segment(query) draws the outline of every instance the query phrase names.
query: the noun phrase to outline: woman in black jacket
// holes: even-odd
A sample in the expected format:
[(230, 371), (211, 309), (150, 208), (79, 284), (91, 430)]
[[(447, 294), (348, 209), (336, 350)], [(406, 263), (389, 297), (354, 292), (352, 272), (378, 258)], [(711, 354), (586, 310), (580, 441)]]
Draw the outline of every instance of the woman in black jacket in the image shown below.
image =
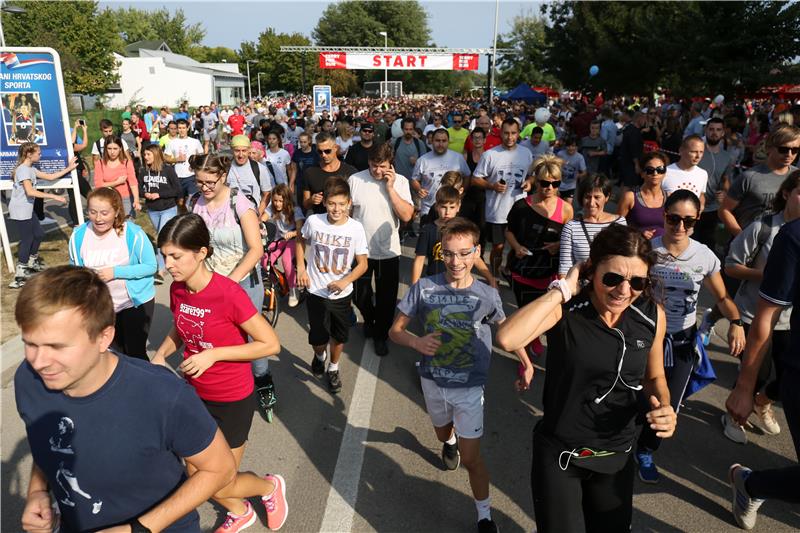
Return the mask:
[[(173, 166), (164, 161), (162, 150), (158, 144), (143, 147), (143, 158), (144, 164), (139, 170), (138, 181), (141, 189), (140, 194), (146, 201), (147, 211), (157, 235), (166, 224), (170, 220), (177, 215), (177, 199), (182, 196), (182, 190)], [(157, 254), (158, 270), (155, 275), (156, 284), (162, 284), (165, 271), (165, 264), (162, 254)]]

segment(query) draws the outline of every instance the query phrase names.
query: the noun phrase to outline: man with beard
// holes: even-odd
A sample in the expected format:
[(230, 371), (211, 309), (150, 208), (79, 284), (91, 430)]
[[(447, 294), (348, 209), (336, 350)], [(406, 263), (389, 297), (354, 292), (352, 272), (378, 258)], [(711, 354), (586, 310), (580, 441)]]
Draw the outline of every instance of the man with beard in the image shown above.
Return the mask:
[(702, 158), (697, 166), (708, 173), (708, 181), (705, 195), (706, 203), (699, 222), (696, 226), (693, 238), (706, 245), (714, 252), (716, 244), (715, 231), (719, 221), (718, 212), (719, 204), (730, 184), (733, 161), (731, 154), (723, 149), (722, 140), (724, 136), (724, 123), (722, 119), (714, 117), (707, 122), (705, 130), (705, 148)]
[(361, 125), (360, 132), (360, 142), (353, 144), (347, 152), (345, 159), (346, 163), (352, 166), (358, 171), (362, 171), (368, 169), (368, 154), (374, 143), (375, 130), (372, 123), (366, 122)]

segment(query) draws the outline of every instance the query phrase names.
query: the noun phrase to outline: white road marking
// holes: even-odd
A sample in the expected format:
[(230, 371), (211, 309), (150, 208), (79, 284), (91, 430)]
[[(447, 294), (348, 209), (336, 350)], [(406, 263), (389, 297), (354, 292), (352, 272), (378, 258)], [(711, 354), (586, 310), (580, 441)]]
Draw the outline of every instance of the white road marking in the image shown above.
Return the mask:
[(357, 374), (347, 419), (347, 424), (343, 435), (323, 518), (320, 531), (326, 533), (350, 532), (352, 528), (364, 456), (366, 441), (370, 425), (371, 415), (381, 359), (374, 352), (373, 343), (367, 339), (364, 345), (360, 366)]

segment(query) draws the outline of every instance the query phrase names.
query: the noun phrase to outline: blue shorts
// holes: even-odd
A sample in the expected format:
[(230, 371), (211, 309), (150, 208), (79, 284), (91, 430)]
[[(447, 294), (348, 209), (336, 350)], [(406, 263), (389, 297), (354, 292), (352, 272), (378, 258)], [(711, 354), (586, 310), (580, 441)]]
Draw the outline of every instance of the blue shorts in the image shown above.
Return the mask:
[(191, 196), (198, 192), (199, 190), (196, 184), (195, 177), (193, 174), (192, 176), (184, 178), (179, 178), (180, 185), (183, 192), (183, 197)]

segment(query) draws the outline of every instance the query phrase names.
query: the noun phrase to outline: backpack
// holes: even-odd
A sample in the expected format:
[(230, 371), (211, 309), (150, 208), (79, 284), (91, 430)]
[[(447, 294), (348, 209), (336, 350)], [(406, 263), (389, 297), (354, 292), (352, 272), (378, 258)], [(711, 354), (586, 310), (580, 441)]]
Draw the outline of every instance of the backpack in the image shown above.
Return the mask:
[[(252, 160), (249, 160), (252, 171), (260, 188), (261, 184), (260, 177), (260, 169), (258, 163)], [(273, 182), (277, 185), (274, 168), (271, 162), (267, 160), (265, 161), (265, 165), (270, 173)]]
[[(252, 195), (245, 194), (245, 197), (252, 202), (259, 222), (259, 230), (262, 240), (262, 245), (266, 248), (268, 242), (265, 237), (269, 234), (269, 228), (266, 222), (262, 221), (258, 214), (257, 209), (259, 204)], [(241, 226), (241, 222), (236, 207), (236, 198), (239, 192), (238, 188), (231, 187), (231, 190), (229, 198), (229, 204), (235, 218), (236, 223)], [(200, 197), (202, 193), (198, 191), (191, 196), (189, 204), (189, 213), (193, 212), (193, 209)]]
[(760, 220), (761, 225), (757, 235), (757, 245), (753, 252), (748, 257), (745, 263), (746, 266), (750, 268), (754, 268), (759, 255), (763, 247), (769, 238), (771, 231), (773, 216), (774, 215), (770, 214), (762, 217)]
[[(419, 140), (415, 137), (412, 137), (416, 149), (419, 157), (420, 156), (424, 154), (421, 148), (421, 144)], [(395, 141), (394, 146), (394, 152), (396, 153), (402, 141), (402, 137), (400, 137)]]

